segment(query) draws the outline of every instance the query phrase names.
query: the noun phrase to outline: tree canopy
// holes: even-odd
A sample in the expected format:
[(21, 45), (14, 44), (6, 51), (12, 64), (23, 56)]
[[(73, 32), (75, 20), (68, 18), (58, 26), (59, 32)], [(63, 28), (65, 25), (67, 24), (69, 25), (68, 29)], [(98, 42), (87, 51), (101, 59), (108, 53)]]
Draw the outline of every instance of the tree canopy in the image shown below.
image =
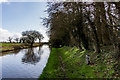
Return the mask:
[(24, 43), (31, 43), (31, 47), (32, 46), (34, 42), (35, 42), (38, 38), (40, 43), (41, 39), (43, 39), (43, 35), (39, 32), (34, 30), (29, 30), (31, 31), (26, 31), (22, 32), (22, 36), (21, 41)]
[(53, 47), (60, 47), (60, 45), (65, 46), (76, 46), (80, 48), (80, 49), (85, 48), (83, 49), (91, 50), (89, 49), (95, 50), (96, 53), (100, 53), (100, 48), (103, 46), (110, 46), (110, 45), (114, 46), (114, 49), (116, 53), (116, 57), (120, 56), (120, 41), (118, 37), (118, 33), (120, 32), (120, 5), (119, 7), (120, 2), (90, 2), (92, 3), (84, 2), (49, 2), (48, 5), (48, 9), (45, 11), (49, 14), (48, 18), (44, 18), (43, 21), (44, 25), (49, 28), (50, 43), (51, 43)]

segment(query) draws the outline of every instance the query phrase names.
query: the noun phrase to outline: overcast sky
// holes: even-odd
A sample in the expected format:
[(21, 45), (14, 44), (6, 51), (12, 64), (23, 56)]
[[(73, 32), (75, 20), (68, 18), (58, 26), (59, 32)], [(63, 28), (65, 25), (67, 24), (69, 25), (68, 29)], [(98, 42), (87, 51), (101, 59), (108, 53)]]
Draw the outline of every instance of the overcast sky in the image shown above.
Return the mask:
[[(1, 11), (0, 12), (0, 16), (2, 15), (2, 27), (0, 27), (0, 41), (6, 41), (9, 36), (16, 38), (17, 37), (21, 37), (21, 32), (28, 30), (36, 30), (43, 34), (44, 38), (45, 37), (42, 41), (48, 41), (48, 38), (46, 33), (47, 29), (45, 26), (43, 26), (41, 22), (43, 21), (39, 18), (47, 17), (49, 15), (45, 12), (44, 11), (48, 8), (46, 7), (47, 3), (45, 2), (9, 2), (1, 3), (0, 1), (0, 6), (1, 6), (2, 4), (2, 8), (0, 7), (0, 10), (2, 9), (2, 14)], [(8, 0), (4, 0), (2, 1), (6, 1)]]

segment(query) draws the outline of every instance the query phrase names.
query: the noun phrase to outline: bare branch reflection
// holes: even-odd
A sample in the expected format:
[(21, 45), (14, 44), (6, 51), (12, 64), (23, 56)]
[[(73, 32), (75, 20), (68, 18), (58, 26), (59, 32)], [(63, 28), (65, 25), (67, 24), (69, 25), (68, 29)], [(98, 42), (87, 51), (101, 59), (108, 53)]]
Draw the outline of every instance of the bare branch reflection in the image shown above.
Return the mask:
[(41, 57), (41, 56), (43, 52), (41, 49), (41, 48), (40, 46), (38, 51), (36, 51), (32, 48), (29, 48), (26, 52), (22, 59), (22, 61), (23, 63), (34, 64), (34, 65), (40, 61)]

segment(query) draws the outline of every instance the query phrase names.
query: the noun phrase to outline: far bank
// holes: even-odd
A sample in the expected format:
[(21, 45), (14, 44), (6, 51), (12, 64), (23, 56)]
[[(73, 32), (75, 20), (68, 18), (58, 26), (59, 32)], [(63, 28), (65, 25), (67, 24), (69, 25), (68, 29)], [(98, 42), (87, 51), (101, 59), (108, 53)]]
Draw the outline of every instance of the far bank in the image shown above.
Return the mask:
[[(30, 45), (32, 44), (26, 43), (0, 43), (0, 52), (7, 52), (16, 50), (21, 49), (27, 48), (31, 47)], [(32, 47), (33, 47), (42, 46), (44, 44), (48, 44), (46, 43), (34, 43)]]

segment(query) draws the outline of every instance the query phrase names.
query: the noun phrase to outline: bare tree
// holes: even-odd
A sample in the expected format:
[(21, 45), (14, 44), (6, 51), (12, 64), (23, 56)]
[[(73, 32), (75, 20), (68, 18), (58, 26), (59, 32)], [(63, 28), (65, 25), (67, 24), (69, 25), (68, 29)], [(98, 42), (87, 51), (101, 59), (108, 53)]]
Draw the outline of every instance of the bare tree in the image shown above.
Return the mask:
[(16, 38), (14, 39), (18, 44), (19, 39), (20, 38)]
[(13, 38), (12, 37), (8, 37), (8, 41), (11, 43)]

